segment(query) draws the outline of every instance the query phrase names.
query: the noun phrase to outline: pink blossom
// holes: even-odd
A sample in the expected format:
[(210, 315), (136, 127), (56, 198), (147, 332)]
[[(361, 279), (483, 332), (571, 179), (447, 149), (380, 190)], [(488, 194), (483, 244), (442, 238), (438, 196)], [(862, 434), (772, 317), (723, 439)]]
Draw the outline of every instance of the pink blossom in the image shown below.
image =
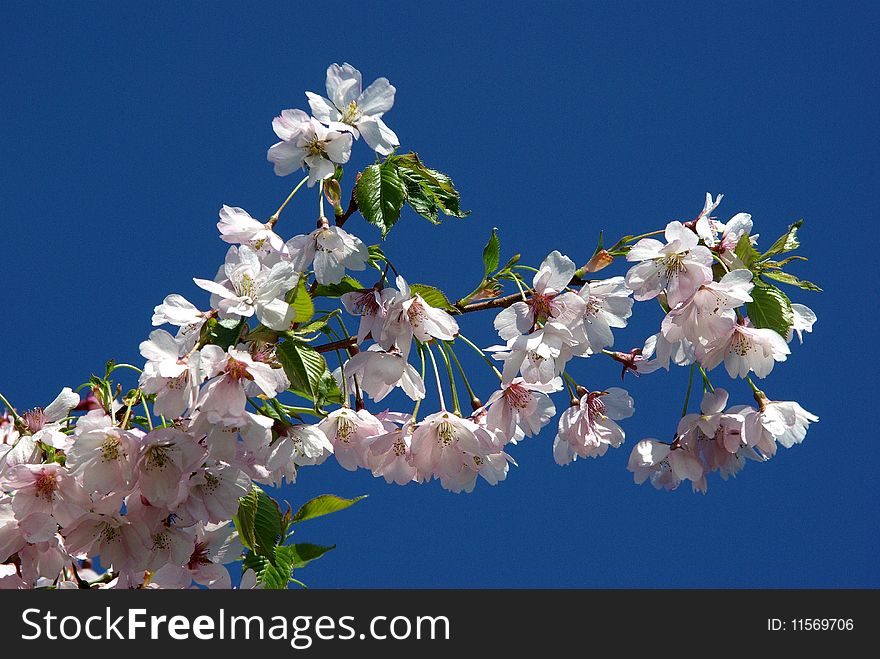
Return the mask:
[(318, 428), (326, 435), (333, 447), (333, 451), (339, 464), (344, 468), (350, 471), (355, 471), (358, 467), (369, 468), (367, 456), (367, 451), (372, 440), (385, 433), (385, 429), (380, 420), (365, 410), (353, 411), (344, 407), (330, 413), (327, 417), (318, 424)]
[(723, 361), (728, 374), (733, 378), (745, 378), (751, 370), (760, 378), (764, 378), (771, 372), (776, 361), (785, 361), (790, 352), (784, 338), (771, 329), (760, 329), (751, 326), (747, 318), (740, 322), (730, 322), (727, 330), (704, 348), (701, 364), (709, 371)]
[(516, 443), (523, 438), (536, 435), (550, 420), (556, 413), (555, 405), (547, 394), (560, 390), (563, 386), (561, 378), (555, 378), (546, 384), (526, 382), (522, 377), (517, 377), (492, 394), (486, 402), (487, 416), (486, 422), (488, 427), (497, 430), (504, 438), (505, 442)]
[(643, 238), (631, 248), (627, 256), (627, 261), (639, 263), (631, 268), (625, 277), (626, 285), (633, 290), (636, 301), (656, 298), (662, 291), (666, 293), (668, 304), (672, 307), (690, 298), (700, 286), (712, 280), (711, 266), (713, 261), (711, 253), (705, 246), (699, 245), (699, 236), (676, 220), (668, 224), (665, 231), (666, 245), (652, 238)]
[(569, 406), (560, 416), (558, 433), (553, 444), (554, 458), (559, 465), (567, 465), (578, 458), (597, 457), (604, 455), (609, 446), (616, 448), (624, 442), (625, 433), (616, 422), (632, 416), (634, 412), (633, 400), (624, 389), (611, 388), (606, 391), (582, 393), (577, 405)]

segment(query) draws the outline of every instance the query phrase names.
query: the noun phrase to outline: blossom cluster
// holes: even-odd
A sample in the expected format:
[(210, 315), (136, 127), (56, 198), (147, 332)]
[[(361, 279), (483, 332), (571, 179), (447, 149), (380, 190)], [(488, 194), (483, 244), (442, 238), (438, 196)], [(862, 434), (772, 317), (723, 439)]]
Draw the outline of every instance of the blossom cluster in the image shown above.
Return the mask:
[[(625, 443), (621, 422), (634, 414), (634, 400), (622, 387), (585, 388), (570, 371), (578, 358), (614, 359), (635, 375), (683, 365), (691, 370), (684, 411), (670, 442), (646, 439), (635, 444), (627, 464), (636, 481), (671, 490), (687, 479), (697, 491), (706, 492), (708, 474), (735, 475), (748, 460), (763, 461), (802, 441), (815, 416), (795, 402), (771, 401), (750, 377), (764, 378), (789, 355), (792, 336), (811, 331), (816, 318), (808, 307), (793, 303), (766, 278), (808, 285), (781, 270), (790, 260), (775, 257), (796, 247), (796, 225), (764, 254), (758, 254), (750, 215), (741, 212), (722, 224), (712, 215), (722, 198), (709, 196), (697, 218), (599, 248), (585, 266), (554, 250), (535, 269), (512, 260), (500, 268), (495, 234), (484, 252), (485, 276), (473, 292), (452, 303), (437, 288), (409, 283), (379, 246), (370, 246), (342, 227), (356, 209), (374, 224), (370, 185), (386, 185), (383, 177), (357, 176), (348, 212), (339, 204), (342, 170), (360, 136), (402, 184), (397, 212), (406, 201), (420, 214), (457, 213), (458, 195), (450, 179), (411, 156), (396, 156), (399, 140), (382, 118), (393, 105), (395, 89), (384, 77), (362, 90), (361, 74), (350, 65), (333, 65), (327, 70), (326, 97), (307, 93), (311, 113), (285, 109), (272, 123), (279, 141), (267, 150), (279, 177), (303, 168), (305, 176), (275, 213), (263, 222), (241, 208), (223, 205), (217, 226), (228, 253), (213, 279), (193, 279), (211, 297), (201, 307), (174, 293), (153, 309), (153, 330), (140, 346), (144, 367), (110, 364), (105, 378), (94, 377), (76, 391), (66, 387), (47, 407), (18, 412), (12, 405), (0, 421), (0, 587), (231, 587), (229, 567), (248, 551), (242, 585), (265, 585), (255, 544), (238, 520), (240, 502), (257, 486), (273, 487), (295, 482), (300, 471), (334, 458), (345, 470), (363, 469), (398, 485), (434, 481), (452, 492), (471, 492), (480, 478), (493, 485), (505, 480), (512, 465), (511, 446), (538, 435), (559, 414), (551, 454), (559, 465), (602, 456)], [(614, 331), (627, 327), (635, 302), (655, 301), (664, 313), (658, 332), (629, 352), (613, 352)], [(276, 230), (282, 212), (302, 185), (319, 186), (316, 228), (286, 240)], [(494, 324), (500, 343), (483, 349), (462, 334), (460, 322), (465, 314), (497, 309)], [(475, 351), (497, 378), (498, 386), (481, 400), (473, 390), (456, 349)], [(708, 374), (723, 363), (728, 376), (747, 380), (755, 405), (729, 404), (728, 391), (714, 387)], [(123, 396), (112, 384), (111, 373), (124, 366), (139, 371), (137, 386)], [(591, 279), (620, 256), (632, 264), (625, 275)], [(412, 402), (412, 409), (383, 409), (378, 404), (397, 390)], [(704, 386), (700, 412), (687, 413), (695, 373)], [(338, 301), (340, 308), (328, 313), (315, 313), (315, 299)], [(436, 395), (436, 407), (420, 415), (429, 387)], [(467, 389), (471, 409), (463, 411), (456, 382)], [(352, 274), (375, 271), (377, 282), (362, 284)], [(332, 373), (323, 355), (335, 352), (340, 365)], [(347, 332), (344, 314), (358, 320), (357, 331)], [(517, 291), (501, 296), (503, 284), (514, 283)], [(325, 201), (333, 206), (334, 224), (324, 213)], [(751, 309), (761, 312), (761, 321), (749, 320)]]

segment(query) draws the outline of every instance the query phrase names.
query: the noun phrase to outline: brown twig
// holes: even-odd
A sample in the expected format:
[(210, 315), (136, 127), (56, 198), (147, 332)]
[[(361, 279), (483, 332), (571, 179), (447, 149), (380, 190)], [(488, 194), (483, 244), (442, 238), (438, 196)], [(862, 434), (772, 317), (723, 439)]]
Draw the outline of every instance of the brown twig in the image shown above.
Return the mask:
[(335, 213), (335, 222), (337, 227), (342, 227), (347, 220), (357, 209), (357, 203), (355, 197), (355, 190), (353, 187), (349, 205), (345, 212), (340, 215)]
[(348, 337), (348, 338), (313, 347), (317, 352), (322, 353), (331, 352), (337, 350), (347, 350), (355, 346), (356, 346), (356, 337)]
[(506, 296), (464, 305), (456, 304), (455, 307), (460, 313), (468, 313), (497, 308), (506, 308), (518, 301), (522, 301), (522, 295), (519, 293), (515, 293)]

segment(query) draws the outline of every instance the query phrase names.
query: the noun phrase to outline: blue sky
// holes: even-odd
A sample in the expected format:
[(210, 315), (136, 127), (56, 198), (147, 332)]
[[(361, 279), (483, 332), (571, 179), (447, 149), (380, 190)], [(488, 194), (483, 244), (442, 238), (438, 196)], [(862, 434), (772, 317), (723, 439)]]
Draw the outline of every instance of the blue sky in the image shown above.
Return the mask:
[[(4, 63), (0, 127), (0, 221), (5, 239), (0, 274), (6, 300), (0, 334), (0, 391), (21, 408), (49, 402), (63, 385), (77, 385), (110, 358), (138, 362), (137, 344), (148, 334), (151, 310), (170, 291), (204, 302), (190, 277), (212, 277), (226, 250), (216, 236), (216, 212), (223, 202), (268, 217), (294, 181), (275, 177), (265, 159), (273, 116), (286, 107), (306, 107), (304, 90), (322, 91), (327, 63), (350, 61), (370, 80), (385, 74), (399, 91), (387, 119), (405, 147), (454, 177), (472, 216), (435, 227), (409, 214), (392, 233), (385, 249), (407, 276), (462, 296), (480, 275), (480, 251), (491, 226), (498, 226), (505, 255), (517, 250), (532, 265), (556, 247), (582, 263), (591, 252), (600, 228), (610, 237), (662, 228), (669, 219), (695, 217), (706, 191), (726, 193), (720, 216), (750, 211), (760, 234), (770, 241), (803, 216), (802, 253), (811, 259), (796, 271), (824, 286), (826, 293), (792, 292), (820, 316), (814, 332), (762, 385), (772, 398), (797, 400), (822, 418), (799, 446), (724, 483), (714, 476), (707, 496), (634, 486), (624, 464), (634, 441), (673, 433), (683, 397), (686, 372), (661, 373), (627, 382), (638, 413), (624, 424), (628, 442), (603, 458), (557, 468), (551, 456), (553, 428), (511, 450), (519, 465), (502, 484), (457, 497), (431, 485), (388, 486), (365, 471), (351, 474), (332, 464), (306, 471), (283, 495), (295, 504), (321, 492), (371, 496), (357, 507), (301, 529), (302, 539), (339, 548), (298, 575), (315, 587), (605, 586), (694, 587), (880, 586), (877, 564), (875, 369), (872, 347), (876, 276), (861, 245), (870, 239), (878, 165), (877, 7), (868, 3), (771, 3), (708, 7), (703, 3), (605, 5), (466, 3), (359, 3), (338, 11), (301, 4), (162, 3), (140, 7), (98, 2), (74, 5), (6, 2), (0, 12), (0, 57)], [(590, 389), (619, 385), (618, 365), (596, 358), (578, 363), (573, 374)], [(639, 304), (630, 328), (618, 333), (616, 348), (629, 349), (657, 329), (659, 310)], [(313, 222), (313, 201), (297, 199), (278, 226), (285, 235), (302, 232)], [(493, 342), (490, 316), (464, 318), (465, 330), (486, 345)], [(716, 371), (713, 380), (749, 403), (749, 389)], [(377, 231), (355, 218), (347, 227), (372, 244)], [(471, 361), (486, 394), (493, 381)], [(359, 142), (355, 162), (367, 163), (367, 148)]]

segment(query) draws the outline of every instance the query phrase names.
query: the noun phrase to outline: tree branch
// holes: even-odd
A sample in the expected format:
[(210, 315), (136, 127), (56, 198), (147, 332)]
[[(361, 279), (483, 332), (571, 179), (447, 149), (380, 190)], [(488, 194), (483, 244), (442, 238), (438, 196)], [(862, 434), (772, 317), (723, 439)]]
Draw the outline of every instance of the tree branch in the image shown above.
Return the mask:
[(353, 186), (352, 190), (350, 202), (348, 207), (344, 213), (340, 215), (336, 214), (335, 219), (336, 226), (342, 227), (347, 220), (357, 209), (357, 203), (355, 197), (355, 189)]
[(522, 295), (518, 292), (509, 295), (479, 302), (463, 305), (456, 303), (455, 308), (462, 314), (497, 308), (506, 308), (518, 301), (522, 301)]

